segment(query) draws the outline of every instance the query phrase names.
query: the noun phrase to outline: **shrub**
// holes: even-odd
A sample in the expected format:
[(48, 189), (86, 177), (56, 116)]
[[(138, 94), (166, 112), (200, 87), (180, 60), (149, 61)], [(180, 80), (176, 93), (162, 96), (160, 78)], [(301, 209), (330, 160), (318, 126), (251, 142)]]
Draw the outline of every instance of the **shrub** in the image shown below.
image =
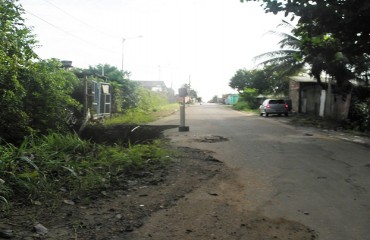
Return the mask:
[(370, 88), (366, 87), (357, 87), (353, 89), (351, 105), (348, 119), (351, 123), (352, 127), (356, 130), (365, 131), (370, 131), (370, 97), (369, 99), (370, 93)]
[(232, 108), (239, 111), (248, 110), (250, 109), (249, 104), (247, 102), (243, 101), (239, 101), (231, 107), (234, 107)]
[(352, 113), (354, 118), (351, 120), (355, 120), (354, 121), (358, 127), (358, 130), (363, 131), (370, 131), (370, 98), (366, 99), (368, 100), (362, 102), (358, 102), (354, 104), (354, 112)]
[(257, 98), (258, 94), (257, 89), (251, 88), (245, 88), (242, 94), (241, 93), (241, 98), (247, 103), (250, 109), (257, 109), (258, 107), (258, 102)]

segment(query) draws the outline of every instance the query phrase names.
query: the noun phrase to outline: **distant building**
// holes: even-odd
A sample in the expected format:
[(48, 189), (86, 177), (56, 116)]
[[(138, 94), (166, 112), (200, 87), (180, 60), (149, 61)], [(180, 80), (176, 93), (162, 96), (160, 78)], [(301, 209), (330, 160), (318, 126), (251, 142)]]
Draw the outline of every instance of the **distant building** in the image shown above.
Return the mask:
[(227, 94), (223, 95), (223, 100), (226, 105), (233, 105), (237, 103), (239, 98), (239, 94)]

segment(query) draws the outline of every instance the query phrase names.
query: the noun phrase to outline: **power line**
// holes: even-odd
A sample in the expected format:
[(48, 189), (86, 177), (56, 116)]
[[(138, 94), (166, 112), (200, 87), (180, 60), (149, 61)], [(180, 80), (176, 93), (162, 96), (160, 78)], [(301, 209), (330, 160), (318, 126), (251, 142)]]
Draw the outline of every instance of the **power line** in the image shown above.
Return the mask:
[(118, 52), (107, 49), (95, 44), (95, 43), (89, 41), (76, 35), (65, 30), (60, 27), (57, 26), (49, 22), (38, 16), (37, 15), (30, 12), (26, 10), (24, 11), (27, 12), (27, 13), (44, 22), (58, 30), (79, 40), (87, 43), (93, 46), (100, 48), (102, 50), (112, 53), (116, 53)]
[(116, 36), (114, 36), (101, 30), (102, 29), (97, 28), (90, 24), (85, 22), (66, 11), (59, 7), (53, 3), (47, 0), (43, 0), (54, 7), (66, 15), (70, 16), (71, 17), (75, 20), (92, 29), (98, 31), (103, 34), (106, 35), (108, 35), (115, 38), (119, 38)]

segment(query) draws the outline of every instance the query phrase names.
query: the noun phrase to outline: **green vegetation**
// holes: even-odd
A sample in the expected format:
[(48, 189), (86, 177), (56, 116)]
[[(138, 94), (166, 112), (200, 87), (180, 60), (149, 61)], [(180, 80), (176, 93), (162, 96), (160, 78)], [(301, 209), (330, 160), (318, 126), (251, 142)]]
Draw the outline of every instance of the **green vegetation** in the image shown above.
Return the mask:
[(151, 144), (145, 145), (137, 145), (126, 148), (117, 145), (113, 146), (108, 146), (98, 145), (91, 142), (82, 140), (76, 135), (71, 134), (65, 135), (55, 134), (51, 134), (41, 137), (27, 137), (19, 147), (9, 144), (0, 146), (0, 206), (6, 207), (14, 200), (30, 203), (34, 201), (46, 201), (55, 199), (62, 196), (72, 199), (79, 197), (83, 197), (87, 193), (94, 192), (114, 186), (117, 182), (123, 173), (127, 174), (133, 171), (149, 167), (154, 164), (156, 165), (165, 163), (168, 153), (161, 145), (160, 141), (155, 141)]
[(170, 104), (167, 99), (167, 96), (162, 93), (156, 92), (151, 91), (144, 88), (139, 87), (136, 91), (137, 95), (137, 100), (136, 107), (132, 108), (126, 110), (122, 113), (117, 114), (111, 118), (105, 120), (104, 124), (108, 125), (115, 124), (143, 124), (151, 122), (156, 120), (161, 117), (166, 116), (176, 111), (179, 107), (177, 103)]
[(116, 144), (112, 146), (102, 145), (83, 140), (73, 132), (69, 123), (72, 114), (78, 118), (82, 116), (82, 104), (84, 100), (84, 79), (110, 83), (113, 89), (112, 112), (123, 117), (110, 120), (106, 124), (121, 123), (141, 124), (149, 122), (178, 108), (177, 104), (168, 104), (167, 96), (140, 88), (137, 83), (129, 80), (129, 73), (108, 65), (100, 65), (86, 69), (65, 69), (60, 61), (56, 59), (45, 60), (39, 59), (33, 50), (38, 43), (22, 17), (24, 11), (18, 1), (5, 0), (0, 3), (0, 106), (0, 174), (0, 208), (6, 210), (18, 201), (27, 204), (37, 201), (46, 203), (55, 199), (81, 199), (88, 195), (119, 184), (121, 175), (128, 175), (135, 171), (160, 166), (166, 162), (168, 154), (160, 142), (155, 140), (146, 145), (131, 145), (124, 147)]
[(243, 92), (240, 95), (239, 101), (235, 104), (233, 105), (233, 109), (241, 111), (256, 112), (259, 106), (257, 98), (258, 94), (258, 93), (257, 89), (251, 88), (245, 88)]
[[(370, 52), (368, 23), (370, 19), (369, 13), (370, 7), (367, 1), (359, 0), (333, 1), (311, 0), (293, 0), (287, 1), (265, 0), (258, 0), (266, 11), (275, 14), (282, 12), (293, 19), (298, 16), (297, 26), (292, 33), (300, 40), (299, 49), (301, 52), (300, 56), (304, 57), (306, 62), (311, 65), (311, 72), (320, 83), (320, 75), (323, 70), (336, 79), (337, 85), (342, 91), (346, 91), (346, 86), (350, 79), (356, 78), (357, 80), (369, 83), (369, 56)], [(241, 2), (253, 1), (251, 0), (241, 0)]]
[[(335, 101), (331, 102), (332, 106), (325, 107), (325, 117), (337, 118), (341, 122), (344, 116), (353, 129), (364, 131), (370, 131), (369, 110), (370, 95), (369, 90), (369, 72), (370, 60), (369, 29), (366, 23), (370, 21), (370, 5), (364, 1), (360, 0), (335, 1), (305, 0), (278, 1), (274, 0), (239, 0), (243, 2), (255, 1), (260, 2), (266, 13), (285, 13), (285, 17), (291, 17), (290, 21), (297, 20), (294, 26), (285, 20), (280, 25), (288, 28), (285, 32), (269, 31), (274, 34), (282, 37), (279, 50), (268, 52), (255, 57), (260, 68), (252, 70), (239, 69), (230, 81), (229, 86), (237, 90), (241, 93), (247, 88), (256, 88), (259, 94), (275, 97), (280, 96), (287, 96), (288, 84), (289, 77), (304, 71), (316, 79), (322, 90), (329, 92), (328, 96), (334, 96)], [(343, 115), (340, 109), (349, 105), (338, 107), (341, 103), (336, 99), (341, 99), (343, 103), (351, 101), (348, 117)], [(324, 75), (332, 84), (330, 89), (327, 82), (320, 78)]]
[(283, 75), (283, 72), (279, 71), (278, 70), (275, 65), (270, 65), (265, 67), (262, 69), (252, 69), (254, 70), (239, 69), (229, 81), (229, 86), (234, 89), (235, 89), (241, 94), (247, 89), (256, 89), (257, 94), (268, 95), (284, 95), (288, 94), (289, 89), (289, 85), (287, 79), (287, 75)]
[(119, 114), (105, 120), (104, 123), (105, 125), (120, 124), (144, 124), (155, 121), (156, 120), (162, 117), (167, 116), (171, 114), (179, 109), (179, 107), (178, 103), (174, 103), (172, 104), (168, 104), (160, 106), (158, 106), (150, 110), (146, 111), (145, 110), (136, 108), (127, 110), (124, 114)]

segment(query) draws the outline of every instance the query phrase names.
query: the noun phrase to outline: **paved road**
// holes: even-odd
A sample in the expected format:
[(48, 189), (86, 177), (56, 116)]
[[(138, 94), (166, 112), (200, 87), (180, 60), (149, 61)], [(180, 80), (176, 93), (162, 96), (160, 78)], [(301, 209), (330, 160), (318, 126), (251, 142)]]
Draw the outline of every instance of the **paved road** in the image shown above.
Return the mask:
[[(245, 188), (245, 209), (252, 211), (258, 211), (271, 218), (277, 218), (282, 217), (293, 221), (297, 221), (315, 230), (318, 234), (320, 239), (326, 240), (370, 239), (370, 147), (336, 138), (310, 130), (290, 126), (280, 122), (278, 117), (264, 118), (234, 111), (224, 106), (206, 104), (193, 106), (186, 108), (186, 123), (190, 128), (190, 132), (179, 132), (175, 129), (167, 130), (166, 135), (170, 137), (174, 144), (213, 151), (215, 157), (234, 169)], [(179, 116), (176, 114), (156, 122), (156, 124), (179, 124)], [(218, 140), (209, 136), (220, 136), (229, 140), (211, 143), (201, 140)]]

